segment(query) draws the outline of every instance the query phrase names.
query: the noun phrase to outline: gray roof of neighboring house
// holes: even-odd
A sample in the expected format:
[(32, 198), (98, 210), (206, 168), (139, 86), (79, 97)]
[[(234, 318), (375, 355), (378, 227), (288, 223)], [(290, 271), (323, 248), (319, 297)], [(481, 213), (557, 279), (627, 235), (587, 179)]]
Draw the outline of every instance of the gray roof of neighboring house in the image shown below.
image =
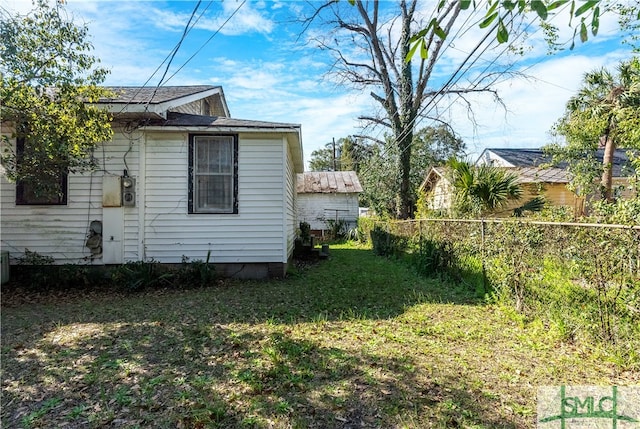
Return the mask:
[(512, 171), (517, 174), (519, 183), (527, 184), (528, 183), (568, 183), (569, 181), (568, 171), (566, 169), (553, 167), (549, 168), (529, 167), (503, 167), (508, 171)]
[(355, 193), (364, 192), (355, 171), (323, 171), (321, 172), (307, 172), (297, 174), (296, 187), (297, 193)]
[[(540, 183), (569, 183), (568, 170), (555, 167), (546, 168), (532, 167), (497, 167), (516, 174), (518, 177), (518, 182), (523, 184)], [(443, 177), (446, 181), (448, 167), (444, 166), (432, 167), (420, 187), (420, 189), (429, 191), (434, 184)]]
[[(485, 151), (490, 151), (516, 167), (537, 167), (544, 164), (551, 165), (551, 156), (547, 155), (542, 149), (490, 148)], [(629, 175), (626, 169), (630, 167), (630, 161), (627, 154), (627, 149), (617, 149), (614, 154), (613, 167), (613, 177), (621, 177)], [(602, 161), (604, 154), (604, 149), (599, 149), (594, 152), (585, 151), (584, 156), (591, 155), (595, 155), (596, 159)], [(565, 169), (567, 165), (566, 161), (553, 165), (559, 169)]]
[(261, 121), (238, 119), (218, 116), (206, 116), (189, 114), (173, 112), (169, 112), (166, 120), (162, 119), (152, 119), (145, 124), (148, 126), (185, 127), (227, 127), (271, 129), (290, 128), (300, 129), (300, 125), (298, 124)]
[(117, 95), (114, 98), (102, 99), (98, 103), (131, 103), (135, 104), (142, 103), (147, 103), (153, 97), (151, 103), (155, 104), (169, 101), (215, 89), (221, 90), (221, 86), (203, 85), (195, 85), (191, 86), (165, 86), (157, 87), (126, 87), (122, 86), (104, 87)]

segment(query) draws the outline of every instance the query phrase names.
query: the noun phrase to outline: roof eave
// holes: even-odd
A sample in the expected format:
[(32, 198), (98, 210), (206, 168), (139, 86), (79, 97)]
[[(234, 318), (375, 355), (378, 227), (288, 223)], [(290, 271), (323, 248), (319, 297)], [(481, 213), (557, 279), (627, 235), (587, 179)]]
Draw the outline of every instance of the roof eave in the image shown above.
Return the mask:
[(287, 139), (290, 148), (294, 166), (294, 173), (300, 173), (304, 171), (304, 161), (303, 148), (301, 134), (301, 130), (299, 126), (291, 130), (295, 130), (295, 137), (294, 141)]
[(174, 108), (217, 94), (220, 95), (226, 117), (230, 117), (228, 106), (221, 87), (214, 87), (207, 90), (179, 97), (158, 103), (153, 101), (141, 103), (139, 102), (134, 103), (128, 102), (116, 102), (94, 103), (96, 105), (105, 107), (111, 113), (116, 115), (151, 113), (150, 117), (167, 118), (167, 112)]
[(421, 193), (422, 192), (428, 183), (431, 182), (431, 177), (435, 175), (439, 179), (443, 178), (443, 175), (439, 173), (435, 167), (431, 167), (425, 178), (422, 183), (418, 189)]
[(209, 126), (191, 126), (171, 125), (163, 126), (154, 125), (150, 126), (141, 126), (139, 130), (152, 131), (181, 132), (232, 132), (236, 133), (241, 132), (264, 133), (296, 133), (298, 136), (298, 140), (300, 140), (299, 136), (300, 132), (299, 127), (262, 127), (240, 126), (217, 126), (213, 125)]

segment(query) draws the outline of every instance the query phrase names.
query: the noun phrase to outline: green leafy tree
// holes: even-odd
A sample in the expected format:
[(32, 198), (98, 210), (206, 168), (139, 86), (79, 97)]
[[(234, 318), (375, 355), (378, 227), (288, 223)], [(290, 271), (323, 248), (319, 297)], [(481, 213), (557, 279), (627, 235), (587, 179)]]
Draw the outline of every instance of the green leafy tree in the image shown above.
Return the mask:
[[(619, 64), (615, 73), (603, 68), (589, 72), (584, 76), (583, 83), (577, 94), (568, 101), (564, 115), (555, 126), (554, 132), (566, 139), (566, 145), (551, 145), (547, 149), (554, 157), (555, 161), (567, 161), (573, 177), (573, 188), (583, 195), (592, 194), (596, 177), (600, 176), (600, 185), (603, 199), (613, 202), (614, 194), (612, 172), (613, 156), (616, 148), (640, 148), (640, 59), (636, 57)], [(600, 147), (604, 147), (604, 155), (600, 164), (595, 155), (595, 151)]]
[(618, 19), (620, 27), (625, 34), (623, 41), (623, 43), (630, 45), (635, 53), (640, 52), (640, 47), (638, 43), (640, 40), (640, 3), (636, 2), (627, 2), (614, 5), (614, 9), (618, 14)]
[[(402, 180), (397, 169), (389, 167), (396, 165), (401, 156), (390, 137), (386, 142), (375, 145), (373, 155), (367, 162), (360, 177), (364, 190), (362, 197), (363, 205), (368, 205), (379, 214), (386, 216), (394, 216), (398, 203), (398, 196)], [(416, 132), (413, 139), (412, 150), (409, 199), (411, 216), (414, 212), (418, 197), (417, 190), (431, 167), (445, 163), (449, 158), (461, 155), (466, 148), (463, 140), (456, 136), (446, 124), (435, 127), (427, 127)]]
[[(594, 36), (598, 34), (601, 15), (607, 12), (616, 11), (620, 17), (620, 24), (628, 28), (632, 28), (634, 16), (640, 19), (640, 11), (637, 5), (629, 5), (612, 2), (603, 2), (599, 0), (582, 1), (578, 0), (488, 0), (481, 2), (462, 0), (452, 2), (445, 0), (438, 2), (437, 12), (426, 27), (417, 32), (411, 39), (411, 48), (407, 56), (410, 60), (417, 52), (425, 60), (429, 55), (429, 45), (433, 42), (434, 36), (441, 40), (445, 40), (449, 34), (448, 28), (443, 28), (441, 14), (453, 3), (457, 3), (461, 10), (474, 10), (485, 8), (486, 12), (484, 16), (477, 25), (482, 29), (486, 29), (495, 35), (495, 40), (499, 43), (508, 43), (514, 34), (520, 32), (516, 24), (528, 14), (533, 14), (540, 22), (547, 35), (547, 40), (553, 49), (558, 49), (558, 27), (552, 23), (558, 14), (568, 9), (569, 22), (567, 26), (574, 29), (570, 47), (572, 50), (575, 45), (575, 39), (579, 36), (581, 42), (587, 42), (590, 33)], [(354, 5), (356, 0), (348, 0)]]
[[(314, 150), (311, 154), (311, 158), (309, 164), (309, 169), (312, 171), (334, 171), (334, 164), (338, 164), (334, 156), (333, 144), (329, 143), (325, 145), (325, 147), (320, 149)], [(338, 168), (335, 169), (339, 170)]]
[(324, 148), (319, 149), (312, 151), (309, 167), (311, 171), (352, 171), (359, 172), (361, 167), (373, 153), (371, 147), (358, 138), (351, 136), (341, 138), (335, 142), (327, 143)]
[(13, 129), (13, 137), (23, 144), (18, 152), (9, 142), (8, 136), (3, 136), (3, 147), (2, 161), (9, 179), (25, 182), (44, 193), (51, 192), (52, 183), (60, 183), (56, 179), (66, 172), (78, 172), (93, 166), (91, 152), (98, 142), (110, 141), (112, 135), (109, 114), (92, 104), (102, 97), (106, 97), (111, 94), (99, 86), (105, 79), (107, 71), (97, 66), (99, 61), (91, 55), (92, 45), (87, 41), (88, 31), (86, 26), (77, 26), (65, 14), (63, 6), (59, 3), (51, 6), (44, 0), (38, 0), (33, 11), (25, 15), (12, 15), (4, 9), (0, 9), (0, 114), (4, 123)]
[(371, 146), (368, 144), (361, 138), (351, 136), (343, 138), (338, 141), (341, 143), (340, 162), (341, 170), (346, 171), (354, 171), (358, 174), (367, 161), (373, 154)]

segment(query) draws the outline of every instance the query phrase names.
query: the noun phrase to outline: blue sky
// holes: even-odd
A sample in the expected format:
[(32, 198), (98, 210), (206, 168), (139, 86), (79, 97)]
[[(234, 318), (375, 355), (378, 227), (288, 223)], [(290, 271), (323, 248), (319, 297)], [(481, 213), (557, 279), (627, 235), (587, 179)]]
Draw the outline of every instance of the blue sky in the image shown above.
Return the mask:
[[(314, 28), (300, 38), (301, 27), (296, 20), (309, 11), (309, 6), (303, 1), (225, 1), (201, 2), (196, 18), (203, 14), (184, 40), (167, 74), (169, 85), (211, 84), (223, 86), (232, 117), (301, 124), (306, 162), (314, 150), (322, 147), (332, 139), (362, 133), (357, 116), (371, 112), (376, 107), (367, 90), (356, 90), (342, 86), (326, 75), (331, 63), (329, 55), (308, 41), (325, 30)], [(587, 71), (604, 66), (610, 67), (631, 56), (631, 49), (622, 43), (614, 21), (604, 16), (598, 36), (570, 51), (548, 56), (539, 30), (532, 26), (525, 56), (509, 58), (516, 61), (514, 70), (526, 72), (527, 78), (500, 79), (495, 86), (506, 107), (506, 111), (489, 95), (470, 97), (475, 123), (471, 121), (464, 105), (448, 99), (440, 100), (432, 113), (453, 124), (455, 130), (465, 140), (470, 156), (475, 158), (485, 147), (538, 147), (550, 142), (548, 131), (563, 112), (566, 101), (578, 88), (582, 75)], [(66, 8), (76, 21), (88, 23), (95, 53), (111, 72), (105, 85), (144, 85), (179, 41), (197, 1), (123, 1), (67, 0)], [(433, 82), (434, 88), (446, 80), (480, 37), (479, 29), (474, 27), (446, 50)], [(31, 8), (30, 2), (23, 0), (0, 0), (0, 5), (8, 10), (25, 12)], [(165, 69), (164, 64), (147, 85), (156, 85)], [(434, 1), (425, 1), (420, 4), (426, 16), (433, 7)], [(476, 69), (471, 69), (463, 79), (473, 80)], [(476, 64), (483, 68), (483, 61), (491, 60), (491, 52)], [(373, 135), (381, 137), (381, 130), (372, 130)], [(430, 125), (424, 120), (417, 127)], [(388, 1), (383, 8), (392, 7)]]

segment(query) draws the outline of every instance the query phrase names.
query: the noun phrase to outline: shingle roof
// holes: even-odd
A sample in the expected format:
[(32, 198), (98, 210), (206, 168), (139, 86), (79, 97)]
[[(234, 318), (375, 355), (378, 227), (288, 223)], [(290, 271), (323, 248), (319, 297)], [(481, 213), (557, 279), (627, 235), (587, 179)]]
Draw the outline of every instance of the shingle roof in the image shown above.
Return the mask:
[(514, 167), (534, 167), (543, 164), (551, 163), (552, 159), (540, 149), (521, 149), (499, 148), (495, 149), (491, 148), (486, 150), (495, 154), (502, 158), (506, 161), (514, 165)]
[[(518, 182), (523, 184), (540, 183), (569, 183), (568, 170), (555, 167), (546, 168), (532, 167), (496, 167), (514, 173), (518, 176)], [(421, 185), (420, 189), (424, 189), (429, 190), (433, 184), (442, 178), (447, 178), (448, 171), (448, 167), (433, 167)]]
[(167, 120), (161, 119), (152, 119), (146, 124), (152, 126), (175, 127), (229, 127), (252, 128), (300, 128), (299, 124), (272, 122), (248, 120), (217, 116), (207, 116), (188, 114), (173, 112), (169, 112)]
[(328, 172), (308, 172), (297, 174), (296, 189), (297, 193), (353, 193), (364, 192), (355, 171), (330, 171)]
[(513, 170), (518, 176), (518, 182), (523, 184), (532, 183), (568, 183), (569, 181), (568, 171), (566, 169), (558, 168), (546, 168), (544, 169), (536, 167), (508, 168), (507, 166), (506, 170), (509, 171)]
[[(501, 157), (506, 161), (510, 163), (515, 167), (536, 167), (546, 164), (550, 165), (552, 160), (550, 156), (545, 153), (542, 149), (519, 149), (498, 148), (494, 149), (485, 149)], [(627, 149), (617, 149), (614, 154), (613, 167), (613, 173), (614, 177), (622, 177), (628, 175), (627, 169), (630, 167), (630, 161), (627, 155)], [(600, 149), (590, 153), (601, 162), (604, 155), (604, 149)], [(560, 169), (566, 169), (568, 163), (563, 162), (553, 165)], [(590, 152), (585, 151), (585, 158)]]
[(131, 103), (135, 104), (142, 103), (148, 103), (152, 96), (151, 104), (161, 103), (183, 97), (188, 96), (218, 88), (222, 88), (220, 86), (204, 85), (194, 85), (192, 86), (170, 86), (155, 88), (157, 87), (105, 87), (116, 94), (115, 98), (105, 99), (101, 99), (98, 103)]

